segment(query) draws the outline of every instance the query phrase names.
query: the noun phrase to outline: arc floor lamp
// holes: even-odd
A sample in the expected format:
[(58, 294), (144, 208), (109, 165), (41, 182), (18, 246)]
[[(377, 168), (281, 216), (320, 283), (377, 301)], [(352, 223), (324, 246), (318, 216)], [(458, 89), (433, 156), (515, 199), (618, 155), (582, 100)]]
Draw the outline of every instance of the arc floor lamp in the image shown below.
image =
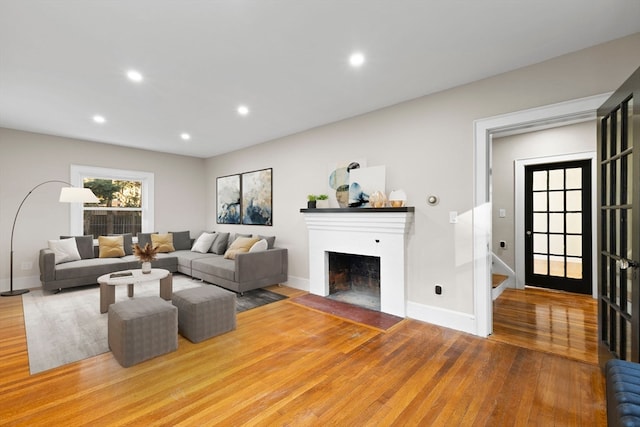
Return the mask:
[(67, 185), (69, 187), (63, 187), (60, 193), (59, 202), (68, 203), (97, 203), (100, 201), (91, 190), (87, 188), (78, 187), (74, 187), (68, 182), (60, 180), (48, 180), (37, 185), (30, 190), (23, 199), (19, 206), (15, 215), (11, 231), (10, 256), (10, 291), (1, 293), (0, 296), (14, 296), (24, 294), (30, 291), (27, 289), (13, 290), (13, 277), (14, 254), (13, 246), (15, 226), (20, 212), (23, 205), (32, 192), (43, 185), (51, 183), (59, 183)]

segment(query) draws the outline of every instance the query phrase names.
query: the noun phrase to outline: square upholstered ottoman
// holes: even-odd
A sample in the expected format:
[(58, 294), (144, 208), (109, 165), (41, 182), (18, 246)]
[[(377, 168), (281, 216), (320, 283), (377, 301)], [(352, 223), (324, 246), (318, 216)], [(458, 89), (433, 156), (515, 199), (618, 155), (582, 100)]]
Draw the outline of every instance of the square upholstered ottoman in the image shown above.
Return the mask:
[(178, 346), (178, 313), (175, 306), (159, 297), (143, 297), (120, 302), (110, 305), (108, 313), (108, 339), (109, 347), (117, 361), (125, 368), (162, 354), (177, 350)]
[(172, 302), (178, 309), (178, 326), (180, 334), (192, 342), (196, 343), (206, 339), (236, 329), (236, 294), (212, 285), (206, 285), (174, 292)]

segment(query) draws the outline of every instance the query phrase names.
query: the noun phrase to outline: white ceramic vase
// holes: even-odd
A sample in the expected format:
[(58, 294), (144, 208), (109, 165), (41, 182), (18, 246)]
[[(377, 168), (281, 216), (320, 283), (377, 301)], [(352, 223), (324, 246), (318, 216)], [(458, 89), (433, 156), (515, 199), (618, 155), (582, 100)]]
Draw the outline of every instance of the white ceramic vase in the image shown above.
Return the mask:
[(141, 269), (143, 274), (147, 274), (151, 273), (152, 265), (151, 267), (151, 262), (142, 262), (141, 265)]

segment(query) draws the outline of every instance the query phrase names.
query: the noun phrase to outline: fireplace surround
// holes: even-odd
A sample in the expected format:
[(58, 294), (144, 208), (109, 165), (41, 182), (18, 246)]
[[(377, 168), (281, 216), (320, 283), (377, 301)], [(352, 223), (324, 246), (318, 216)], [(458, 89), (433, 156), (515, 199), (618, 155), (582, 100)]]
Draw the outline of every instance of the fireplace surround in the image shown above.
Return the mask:
[(309, 237), (309, 293), (321, 296), (329, 296), (329, 253), (334, 252), (338, 253), (379, 257), (380, 261), (380, 311), (386, 313), (402, 317), (406, 316), (406, 255), (408, 240), (414, 216), (414, 207), (404, 207), (400, 208), (375, 208), (301, 209), (308, 229)]

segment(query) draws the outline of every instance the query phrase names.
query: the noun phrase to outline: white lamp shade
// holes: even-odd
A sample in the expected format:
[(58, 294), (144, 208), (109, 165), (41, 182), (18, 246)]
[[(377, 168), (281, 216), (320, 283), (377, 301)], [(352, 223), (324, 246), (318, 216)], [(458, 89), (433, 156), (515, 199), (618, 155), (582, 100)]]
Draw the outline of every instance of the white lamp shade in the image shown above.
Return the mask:
[(95, 195), (89, 188), (69, 187), (62, 187), (60, 194), (59, 202), (70, 203), (99, 203), (99, 199)]

